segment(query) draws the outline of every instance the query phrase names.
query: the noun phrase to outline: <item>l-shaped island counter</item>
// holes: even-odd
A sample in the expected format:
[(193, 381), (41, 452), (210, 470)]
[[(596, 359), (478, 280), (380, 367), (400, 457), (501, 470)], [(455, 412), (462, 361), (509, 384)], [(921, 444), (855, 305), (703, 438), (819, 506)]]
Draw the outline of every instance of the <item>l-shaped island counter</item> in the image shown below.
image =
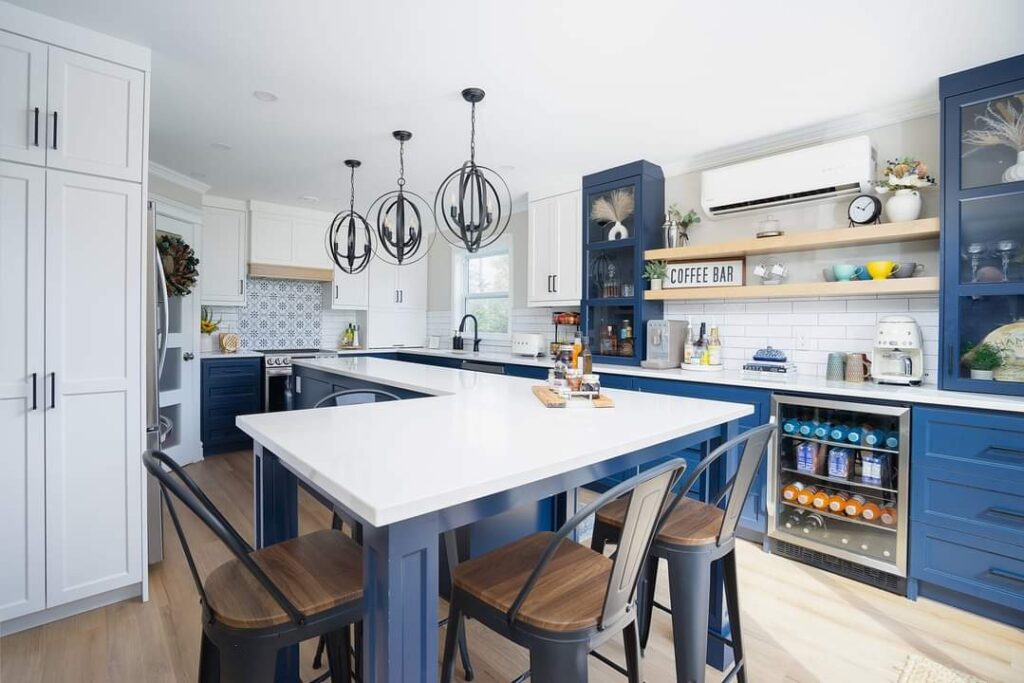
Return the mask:
[[(614, 409), (548, 409), (530, 391), (538, 381), (368, 357), (345, 357), (296, 362), (296, 381), (306, 397), (341, 389), (375, 387), (393, 392), (404, 400), (240, 416), (236, 425), (254, 439), (255, 539), (260, 548), (298, 535), (297, 489), (300, 483), (363, 525), (365, 627), (364, 652), (367, 681), (427, 681), (436, 678), (439, 534), (549, 501), (550, 515), (532, 517), (539, 525), (557, 528), (566, 516), (567, 491), (618, 472), (662, 460), (687, 449), (702, 448), (705, 453), (738, 432), (738, 421), (754, 412), (748, 404), (610, 390)], [(278, 680), (297, 680), (297, 648), (291, 648), (280, 656)], [(724, 485), (724, 471), (711, 475)], [(708, 663), (725, 664), (712, 654)]]

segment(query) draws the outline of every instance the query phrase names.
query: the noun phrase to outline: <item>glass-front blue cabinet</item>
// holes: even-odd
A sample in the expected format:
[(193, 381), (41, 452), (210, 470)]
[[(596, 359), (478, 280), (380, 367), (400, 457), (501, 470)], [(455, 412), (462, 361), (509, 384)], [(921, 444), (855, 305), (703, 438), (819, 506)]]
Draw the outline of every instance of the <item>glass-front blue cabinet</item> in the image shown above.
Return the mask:
[(944, 389), (1024, 395), (1024, 55), (940, 78), (943, 178), (941, 216), (942, 277), (940, 384)]
[(662, 317), (661, 302), (647, 302), (643, 300), (644, 284), (642, 279), (644, 250), (655, 247), (664, 213), (664, 178), (661, 168), (647, 161), (639, 161), (585, 176), (582, 183), (583, 246), (582, 323), (584, 333), (589, 339), (595, 362), (639, 365), (645, 350), (645, 320)]

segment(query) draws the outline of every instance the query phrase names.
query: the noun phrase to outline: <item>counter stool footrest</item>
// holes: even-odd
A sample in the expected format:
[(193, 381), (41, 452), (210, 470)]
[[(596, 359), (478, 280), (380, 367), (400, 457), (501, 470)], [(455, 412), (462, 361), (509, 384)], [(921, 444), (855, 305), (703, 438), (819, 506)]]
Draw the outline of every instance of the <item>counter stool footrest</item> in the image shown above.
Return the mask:
[(531, 671), (528, 669), (510, 683), (524, 683), (531, 678)]
[(671, 608), (657, 601), (653, 601), (653, 605), (664, 612), (670, 614), (672, 613)]
[(588, 654), (624, 676), (629, 676), (629, 671), (612, 660), (596, 651), (592, 651)]

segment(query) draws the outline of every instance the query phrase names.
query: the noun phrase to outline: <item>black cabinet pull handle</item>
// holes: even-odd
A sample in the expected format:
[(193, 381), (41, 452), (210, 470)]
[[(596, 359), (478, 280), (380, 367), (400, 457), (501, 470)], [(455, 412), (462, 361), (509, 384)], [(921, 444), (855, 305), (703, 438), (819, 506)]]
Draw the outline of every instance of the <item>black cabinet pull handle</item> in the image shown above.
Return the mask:
[(240, 279), (239, 282), (239, 294), (242, 295), (244, 294), (244, 280)]
[(51, 409), (55, 409), (56, 400), (55, 387), (55, 378), (56, 374), (55, 372), (50, 375), (51, 382), (50, 391), (50, 399), (51, 397), (50, 406)]
[(557, 275), (557, 274), (553, 275), (552, 274), (553, 286), (553, 290), (556, 294), (558, 290)]
[(39, 107), (34, 107), (34, 146), (39, 147), (39, 119), (40, 111)]
[(335, 284), (334, 289), (334, 296), (335, 300), (337, 300), (339, 296), (339, 286)]
[(31, 376), (32, 376), (32, 406), (31, 410), (35, 411), (38, 407), (37, 394), (37, 373), (33, 372)]
[(1013, 518), (1020, 520), (1024, 520), (1024, 513), (1009, 509), (997, 507), (990, 507), (989, 510), (992, 514)]
[(53, 148), (54, 150), (58, 149), (58, 112), (54, 110), (53, 115)]
[(1015, 581), (1020, 583), (1024, 583), (1024, 575), (1013, 571), (996, 568), (990, 568), (989, 573), (995, 576)]

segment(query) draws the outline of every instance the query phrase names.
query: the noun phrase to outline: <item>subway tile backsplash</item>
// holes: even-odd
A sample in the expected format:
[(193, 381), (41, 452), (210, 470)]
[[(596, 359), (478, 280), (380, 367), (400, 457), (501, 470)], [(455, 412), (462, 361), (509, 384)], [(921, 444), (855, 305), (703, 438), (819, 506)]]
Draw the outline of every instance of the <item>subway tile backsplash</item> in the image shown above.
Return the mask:
[[(552, 323), (552, 312), (579, 309), (575, 307), (559, 307), (557, 308), (520, 308), (511, 310), (511, 332), (516, 333), (540, 333), (548, 343), (554, 340), (555, 327)], [(429, 311), (427, 318), (427, 335), (440, 337), (440, 348), (450, 349), (453, 332), (458, 327), (458, 320), (454, 318), (452, 311)], [(510, 352), (511, 348), (510, 340), (483, 339), (481, 343), (481, 349), (490, 352)], [(575, 328), (563, 326), (559, 328), (561, 339), (571, 339)]]

